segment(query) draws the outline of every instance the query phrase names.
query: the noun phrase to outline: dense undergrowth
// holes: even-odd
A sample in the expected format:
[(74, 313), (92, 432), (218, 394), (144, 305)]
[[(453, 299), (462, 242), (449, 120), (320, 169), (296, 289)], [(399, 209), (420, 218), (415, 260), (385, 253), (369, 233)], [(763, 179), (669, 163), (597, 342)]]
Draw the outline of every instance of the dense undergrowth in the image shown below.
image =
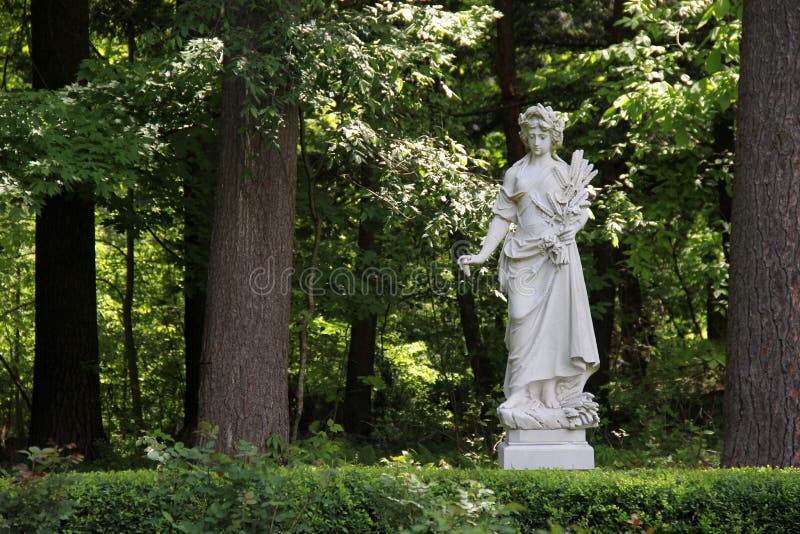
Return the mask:
[(148, 458), (157, 469), (113, 471), (64, 472), (80, 460), (66, 447), (31, 448), (25, 452), (28, 460), (0, 479), (0, 532), (524, 532), (783, 532), (800, 522), (800, 470), (749, 469), (731, 470), (671, 469), (598, 469), (590, 472), (540, 471), (504, 471), (495, 467), (453, 468), (445, 461), (423, 465), (409, 452), (381, 461), (381, 465), (357, 466), (342, 456), (341, 443), (327, 436), (337, 428), (332, 422), (326, 431), (320, 430), (302, 446), (288, 446), (273, 438), (265, 454), (257, 454), (253, 445), (240, 444), (238, 457), (214, 453), (214, 431), (205, 426), (201, 446), (186, 447), (163, 436), (142, 438)]
[(443, 469), (394, 464), (381, 467), (320, 467), (308, 466), (264, 468), (257, 463), (230, 465), (220, 470), (153, 470), (59, 474), (26, 483), (0, 482), (0, 507), (4, 532), (43, 532), (371, 532), (394, 531), (434, 532), (530, 532), (555, 528), (560, 532), (645, 532), (651, 528), (659, 532), (789, 532), (800, 520), (800, 475), (796, 470), (656, 470), (572, 472), (512, 472), (495, 469)]

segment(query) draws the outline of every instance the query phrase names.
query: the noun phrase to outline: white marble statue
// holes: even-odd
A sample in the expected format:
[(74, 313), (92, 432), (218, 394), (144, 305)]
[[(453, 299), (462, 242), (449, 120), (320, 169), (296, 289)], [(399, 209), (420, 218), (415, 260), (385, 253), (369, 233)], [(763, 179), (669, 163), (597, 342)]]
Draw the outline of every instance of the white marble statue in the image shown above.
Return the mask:
[(580, 151), (575, 152), (569, 165), (554, 153), (562, 145), (564, 122), (548, 107), (537, 105), (526, 110), (519, 118), (522, 138), (529, 152), (507, 171), (493, 209), (494, 215), (479, 254), (460, 256), (456, 262), (469, 277), (469, 266), (484, 264), (498, 245), (503, 242), (498, 268), (501, 289), (508, 298), (508, 322), (505, 340), (508, 351), (508, 360), (504, 386), (506, 401), (497, 408), (501, 423), (509, 429), (531, 430), (580, 429), (598, 426), (597, 406), (591, 394), (582, 391), (586, 381), (596, 369), (599, 361), (587, 294), (575, 235), (585, 224), (589, 216), (589, 197), (587, 186), (596, 173)]

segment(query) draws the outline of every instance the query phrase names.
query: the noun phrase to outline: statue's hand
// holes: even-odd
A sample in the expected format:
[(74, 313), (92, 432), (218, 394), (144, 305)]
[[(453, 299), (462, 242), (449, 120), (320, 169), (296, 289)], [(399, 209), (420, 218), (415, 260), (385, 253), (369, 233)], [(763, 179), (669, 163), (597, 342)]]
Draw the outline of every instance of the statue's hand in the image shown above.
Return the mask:
[(563, 244), (567, 244), (575, 242), (576, 233), (576, 229), (568, 229), (558, 234), (559, 241)]
[(486, 262), (486, 258), (479, 254), (477, 255), (463, 255), (458, 258), (457, 263), (466, 276), (470, 277), (471, 271), (469, 265), (480, 265)]

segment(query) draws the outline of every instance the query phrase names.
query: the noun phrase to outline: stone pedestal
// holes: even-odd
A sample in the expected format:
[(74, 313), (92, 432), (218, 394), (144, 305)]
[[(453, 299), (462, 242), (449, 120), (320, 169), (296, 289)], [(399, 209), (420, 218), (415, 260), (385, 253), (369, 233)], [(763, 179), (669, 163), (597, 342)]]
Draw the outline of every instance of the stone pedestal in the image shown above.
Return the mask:
[(506, 439), (499, 447), (499, 464), (504, 469), (547, 469), (588, 470), (594, 468), (594, 450), (587, 442), (585, 436), (585, 430), (574, 430), (561, 429), (557, 430), (508, 430)]

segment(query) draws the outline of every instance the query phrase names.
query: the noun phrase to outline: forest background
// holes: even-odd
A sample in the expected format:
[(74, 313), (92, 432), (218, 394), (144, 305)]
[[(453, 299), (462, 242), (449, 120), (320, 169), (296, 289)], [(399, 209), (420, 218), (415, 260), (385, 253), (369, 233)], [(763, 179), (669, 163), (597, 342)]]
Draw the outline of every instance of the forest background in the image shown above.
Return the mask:
[[(267, 262), (250, 271), (249, 290), (266, 295), (285, 283), (292, 291), (288, 377), (293, 440), (340, 433), (328, 446), (352, 460), (366, 463), (413, 448), (419, 459), (467, 466), (489, 462), (501, 434), (494, 411), (503, 396), (505, 306), (491, 267), (466, 280), (459, 276), (452, 257), (478, 248), (502, 171), (523, 155), (515, 121), (522, 108), (541, 102), (563, 112), (568, 120), (562, 158), (581, 148), (599, 170), (592, 219), (578, 237), (602, 362), (588, 388), (600, 397), (602, 424), (590, 437), (600, 466), (718, 465), (719, 461), (726, 328), (728, 249), (742, 3), (725, 0), (448, 2), (444, 3), (302, 2), (273, 42), (275, 52), (243, 68), (294, 81), (290, 90), (253, 76), (250, 95), (286, 95), (297, 106), (298, 152), (292, 271), (278, 271)], [(32, 91), (30, 7), (27, 1), (7, 0), (0, 11), (2, 59), (0, 146), (0, 412), (4, 449), (25, 447), (34, 403), (36, 212), (62, 191), (87, 191), (94, 201), (99, 392), (103, 445), (93, 453), (119, 464), (139, 461), (141, 433), (161, 432), (190, 442), (198, 420), (199, 371), (203, 318), (226, 310), (205, 308), (205, 286), (219, 154), (222, 74), (222, 38), (230, 32), (215, 3), (90, 1), (91, 58), (82, 64), (77, 83), (56, 91)], [(276, 108), (251, 105), (242, 112), (263, 125), (286, 123)]]

